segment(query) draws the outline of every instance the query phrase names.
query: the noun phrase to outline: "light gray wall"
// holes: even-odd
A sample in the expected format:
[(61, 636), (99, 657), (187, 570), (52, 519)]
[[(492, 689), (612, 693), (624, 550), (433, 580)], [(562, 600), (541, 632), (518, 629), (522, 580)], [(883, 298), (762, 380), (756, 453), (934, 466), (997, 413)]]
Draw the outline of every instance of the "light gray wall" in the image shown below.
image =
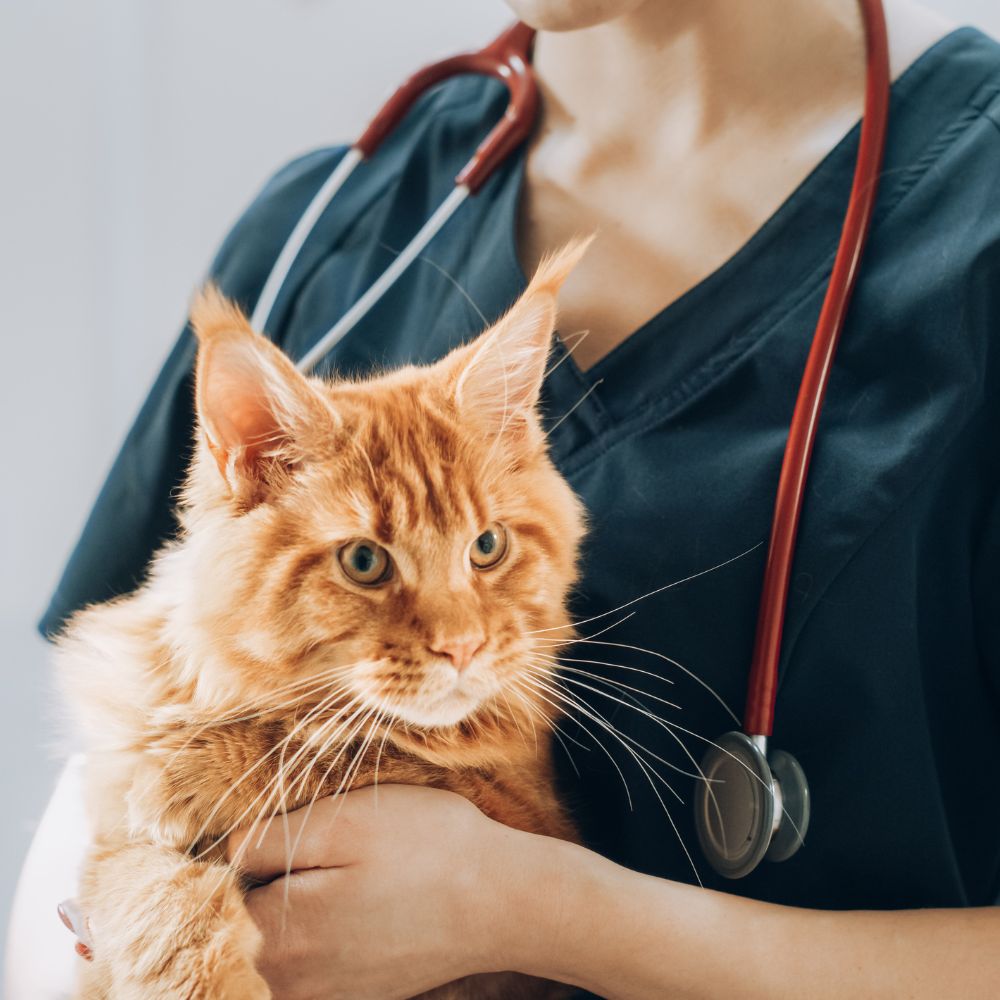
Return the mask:
[[(4, 446), (0, 500), (0, 645), (5, 657), (0, 759), (4, 821), (0, 826), (0, 943), (18, 865), (44, 803), (56, 764), (46, 649), (32, 629), (118, 445), (175, 333), (192, 290), (225, 229), (271, 171), (300, 151), (353, 136), (379, 101), (407, 70), (431, 58), (486, 40), (509, 18), (499, 0), (65, 0), (19, 2), (0, 2), (0, 346), (4, 373), (0, 407)], [(975, 21), (1000, 36), (998, 0), (938, 0), (932, 5), (959, 22)]]
[(3, 358), (0, 421), (7, 450), (0, 462), (0, 642), (4, 660), (0, 739), (0, 955), (17, 870), (49, 791), (58, 752), (45, 644), (33, 628), (126, 430), (177, 331), (188, 300), (224, 232), (269, 174), (294, 155), (315, 147), (352, 138), (402, 75), (430, 59), (486, 42), (510, 17), (500, 0), (35, 0), (0, 0), (0, 349)]

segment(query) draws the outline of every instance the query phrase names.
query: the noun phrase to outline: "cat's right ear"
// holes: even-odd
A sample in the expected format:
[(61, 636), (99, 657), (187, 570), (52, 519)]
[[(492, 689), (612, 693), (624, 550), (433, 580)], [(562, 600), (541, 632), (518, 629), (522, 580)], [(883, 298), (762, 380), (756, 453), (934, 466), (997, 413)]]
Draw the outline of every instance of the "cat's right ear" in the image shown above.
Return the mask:
[(236, 505), (246, 510), (278, 492), (293, 468), (307, 457), (309, 439), (332, 431), (336, 418), (319, 394), (279, 348), (253, 330), (242, 311), (210, 284), (198, 295), (191, 309), (191, 323), (199, 342), (196, 372), (196, 408), (200, 430)]
[(469, 419), (476, 421), (491, 435), (499, 435), (509, 444), (517, 445), (532, 438), (531, 432), (556, 324), (558, 294), (563, 284), (585, 253), (593, 237), (575, 240), (543, 259), (521, 297), (503, 317), (475, 341), (453, 352), (442, 362), (455, 372), (454, 399)]

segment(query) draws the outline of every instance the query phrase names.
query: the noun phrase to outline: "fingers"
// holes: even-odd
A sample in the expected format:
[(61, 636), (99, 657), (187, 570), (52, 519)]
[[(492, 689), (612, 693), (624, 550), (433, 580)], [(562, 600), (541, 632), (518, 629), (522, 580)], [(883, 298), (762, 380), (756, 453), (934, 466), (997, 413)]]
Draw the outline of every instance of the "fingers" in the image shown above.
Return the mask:
[(308, 869), (341, 867), (356, 862), (358, 855), (357, 847), (362, 821), (363, 800), (368, 798), (369, 788), (336, 796), (320, 799), (311, 807), (304, 807), (288, 814), (285, 821), (279, 816), (273, 819), (261, 836), (262, 823), (256, 830), (250, 828), (233, 833), (227, 840), (227, 858), (249, 877), (264, 882), (293, 871)]
[(251, 891), (246, 895), (246, 905), (265, 942), (257, 959), (257, 969), (268, 983), (275, 997), (294, 998), (330, 997), (334, 995), (328, 961), (332, 956), (336, 962), (339, 951), (337, 941), (328, 932), (329, 913), (332, 903), (340, 893), (343, 870), (317, 869), (296, 874)]

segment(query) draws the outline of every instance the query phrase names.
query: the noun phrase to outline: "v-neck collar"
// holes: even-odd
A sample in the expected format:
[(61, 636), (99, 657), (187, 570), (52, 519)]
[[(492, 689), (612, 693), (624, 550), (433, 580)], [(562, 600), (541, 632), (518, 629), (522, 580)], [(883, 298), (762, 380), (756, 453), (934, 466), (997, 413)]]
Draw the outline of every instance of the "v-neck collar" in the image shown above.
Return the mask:
[[(847, 204), (860, 130), (860, 121), (853, 126), (758, 229), (730, 258), (633, 332), (584, 373), (557, 339), (544, 397), (551, 447), (557, 459), (570, 455), (612, 425), (626, 421), (650, 407), (671, 400), (679, 408), (756, 347), (780, 321), (816, 291), (816, 278), (829, 274)], [(974, 88), (958, 57), (965, 48), (994, 43), (975, 28), (958, 28), (920, 55), (893, 84), (887, 159), (874, 226), (886, 215), (904, 171), (964, 106)], [(526, 155), (523, 149), (505, 172), (496, 199), (496, 218), (503, 221), (502, 237), (490, 241), (494, 257), (490, 271), (516, 297), (528, 284), (517, 255), (516, 231), (519, 202), (524, 181)], [(928, 84), (936, 88), (933, 116), (909, 114), (912, 106), (923, 107), (923, 93)], [(811, 327), (800, 330), (801, 338), (811, 337)]]

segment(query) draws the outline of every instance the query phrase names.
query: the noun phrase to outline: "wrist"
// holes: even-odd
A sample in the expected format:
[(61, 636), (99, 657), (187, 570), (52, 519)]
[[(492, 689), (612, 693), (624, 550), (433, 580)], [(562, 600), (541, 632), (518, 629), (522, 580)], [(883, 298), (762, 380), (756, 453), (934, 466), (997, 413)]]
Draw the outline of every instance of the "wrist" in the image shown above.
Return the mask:
[(553, 838), (514, 831), (506, 831), (503, 891), (495, 896), (499, 912), (495, 927), (495, 968), (569, 983), (576, 986), (588, 988), (587, 947), (604, 922), (601, 897), (613, 891), (617, 873), (632, 874), (581, 846)]
[[(622, 867), (583, 847), (549, 838), (509, 831), (503, 891), (495, 894), (498, 912), (494, 942), (493, 967), (564, 982), (608, 998), (660, 998), (666, 995), (687, 1000), (701, 1000), (722, 995), (769, 996), (787, 950), (788, 927), (784, 908), (640, 874)], [(761, 984), (761, 992), (747, 991), (748, 984)]]
[(537, 916), (533, 933), (525, 941), (522, 951), (526, 967), (521, 970), (545, 978), (568, 983), (597, 993), (597, 971), (602, 962), (595, 952), (596, 939), (603, 935), (605, 922), (610, 916), (606, 900), (618, 892), (628, 890), (624, 884), (631, 873), (592, 851), (575, 844), (550, 840), (544, 852), (549, 879), (547, 884), (540, 883), (533, 896)]

